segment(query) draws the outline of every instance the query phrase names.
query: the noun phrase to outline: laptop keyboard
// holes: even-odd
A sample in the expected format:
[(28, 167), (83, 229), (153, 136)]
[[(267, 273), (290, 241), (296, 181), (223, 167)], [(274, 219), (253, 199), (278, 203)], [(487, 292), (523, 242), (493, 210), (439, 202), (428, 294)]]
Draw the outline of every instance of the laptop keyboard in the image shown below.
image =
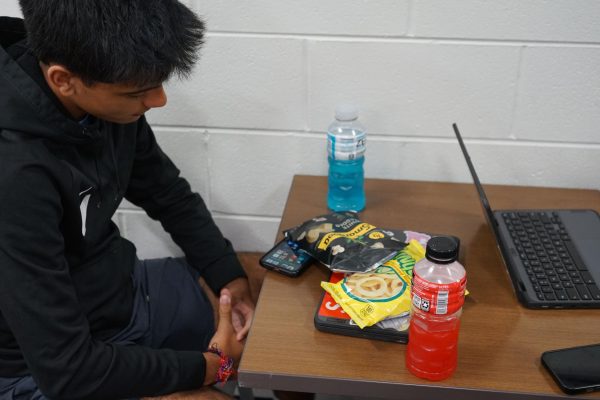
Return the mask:
[(504, 220), (515, 244), (520, 257), (525, 267), (538, 299), (542, 300), (567, 302), (571, 301), (578, 302), (596, 300), (600, 300), (600, 290), (585, 265), (580, 258), (557, 213), (549, 212), (508, 212), (501, 214)]

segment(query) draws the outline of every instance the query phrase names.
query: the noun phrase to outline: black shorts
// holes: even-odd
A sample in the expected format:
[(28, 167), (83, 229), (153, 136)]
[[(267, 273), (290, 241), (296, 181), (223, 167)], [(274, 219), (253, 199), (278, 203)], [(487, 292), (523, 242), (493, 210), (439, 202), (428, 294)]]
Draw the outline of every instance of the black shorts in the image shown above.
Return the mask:
[[(211, 304), (198, 283), (199, 274), (180, 257), (136, 261), (132, 278), (135, 290), (132, 316), (128, 326), (106, 342), (125, 345), (139, 345), (155, 348), (167, 348), (178, 350), (205, 351), (214, 332), (214, 315)], [(0, 400), (46, 400), (31, 376), (7, 378), (0, 377)]]

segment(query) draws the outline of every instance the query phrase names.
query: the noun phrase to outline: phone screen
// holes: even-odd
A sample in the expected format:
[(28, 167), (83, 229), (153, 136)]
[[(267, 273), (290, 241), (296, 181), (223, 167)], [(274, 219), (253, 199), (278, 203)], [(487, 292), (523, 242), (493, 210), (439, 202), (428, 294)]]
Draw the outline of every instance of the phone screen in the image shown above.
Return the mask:
[(542, 362), (551, 373), (563, 391), (570, 393), (574, 393), (597, 390), (600, 390), (600, 344), (592, 345), (549, 351), (542, 354)]
[(312, 257), (306, 253), (299, 251), (295, 251), (288, 245), (285, 239), (279, 242), (260, 259), (260, 263), (263, 267), (291, 276), (297, 276), (306, 266), (312, 262)]

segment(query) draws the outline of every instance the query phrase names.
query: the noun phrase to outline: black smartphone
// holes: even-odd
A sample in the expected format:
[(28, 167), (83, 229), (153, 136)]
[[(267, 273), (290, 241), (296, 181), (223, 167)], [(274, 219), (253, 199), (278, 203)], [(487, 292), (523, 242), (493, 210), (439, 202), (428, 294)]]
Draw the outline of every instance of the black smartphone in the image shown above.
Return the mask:
[(259, 263), (265, 268), (282, 273), (286, 275), (294, 277), (299, 275), (312, 261), (312, 257), (304, 252), (292, 249), (285, 238), (279, 242), (271, 249), (260, 258)]
[(569, 348), (547, 351), (542, 354), (541, 359), (543, 364), (549, 371), (562, 390), (566, 393), (573, 394), (600, 390), (600, 344), (596, 344)]

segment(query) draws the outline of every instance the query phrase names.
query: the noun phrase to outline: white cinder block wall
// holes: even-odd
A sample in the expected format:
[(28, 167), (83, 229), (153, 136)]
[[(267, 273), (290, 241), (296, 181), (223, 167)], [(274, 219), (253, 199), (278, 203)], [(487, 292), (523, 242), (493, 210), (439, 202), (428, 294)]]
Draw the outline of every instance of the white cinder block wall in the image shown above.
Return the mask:
[[(208, 30), (200, 61), (189, 81), (168, 83), (169, 104), (148, 115), (161, 144), (207, 203), (224, 233), (242, 251), (265, 251), (274, 240), (293, 174), (327, 174), (324, 130), (331, 121), (336, 104), (349, 101), (358, 105), (368, 133), (366, 177), (439, 181), (471, 182), (450, 125), (458, 122), (483, 182), (491, 183), (600, 189), (600, 0), (468, 0), (454, 1), (432, 0), (267, 0), (247, 1), (225, 0), (187, 0), (187, 4), (204, 17)], [(124, 203), (116, 216), (125, 234), (137, 244), (142, 258), (180, 253), (156, 224), (132, 206)], [(15, 15), (19, 14), (16, 0), (0, 0)]]

